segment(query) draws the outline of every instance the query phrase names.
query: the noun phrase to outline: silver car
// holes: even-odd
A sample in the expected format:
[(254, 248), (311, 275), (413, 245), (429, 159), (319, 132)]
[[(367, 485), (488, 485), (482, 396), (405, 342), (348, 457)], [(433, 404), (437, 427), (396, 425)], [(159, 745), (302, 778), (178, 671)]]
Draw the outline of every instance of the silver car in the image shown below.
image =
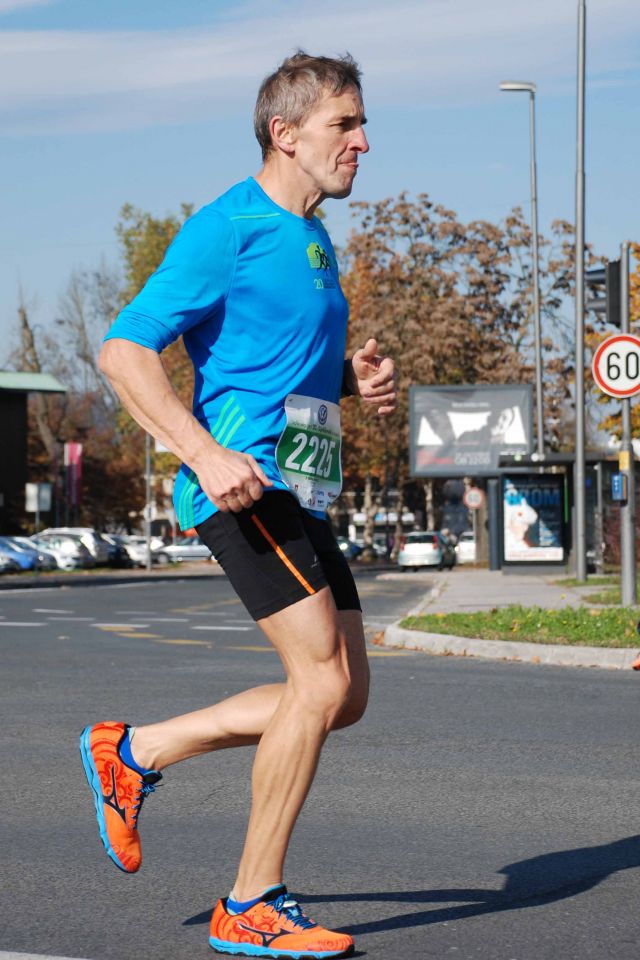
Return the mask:
[(168, 545), (154, 551), (152, 555), (154, 562), (165, 565), (171, 562), (179, 562), (193, 560), (209, 560), (212, 556), (211, 552), (196, 534), (184, 538), (173, 544)]
[(90, 552), (77, 535), (52, 532), (44, 532), (31, 539), (36, 546), (46, 550), (54, 556), (59, 568), (65, 570), (73, 570), (77, 568), (89, 568), (94, 566), (95, 562)]

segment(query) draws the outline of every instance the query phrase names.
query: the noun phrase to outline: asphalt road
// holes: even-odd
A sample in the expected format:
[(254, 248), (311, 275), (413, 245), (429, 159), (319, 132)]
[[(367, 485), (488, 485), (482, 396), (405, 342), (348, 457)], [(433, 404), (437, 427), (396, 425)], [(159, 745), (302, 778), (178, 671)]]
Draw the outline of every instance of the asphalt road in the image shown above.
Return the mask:
[[(360, 725), (332, 735), (295, 834), (287, 866), (288, 883), (318, 921), (353, 933), (360, 955), (375, 960), (452, 957), (458, 960), (637, 960), (639, 943), (640, 847), (637, 746), (639, 678), (633, 674), (476, 661), (370, 648), (374, 683), (370, 708)], [(128, 877), (115, 869), (102, 850), (77, 749), (77, 735), (88, 721), (112, 718), (144, 723), (206, 704), (251, 685), (281, 678), (278, 660), (235, 599), (225, 578), (1, 593), (0, 752), (1, 860), (0, 950), (98, 960), (197, 960), (215, 956), (206, 943), (211, 903), (230, 889), (244, 831), (252, 750), (226, 751), (168, 769), (163, 786), (146, 802), (141, 821), (145, 860), (141, 873)], [(427, 587), (428, 577), (364, 574), (359, 582), (370, 634), (413, 606)]]

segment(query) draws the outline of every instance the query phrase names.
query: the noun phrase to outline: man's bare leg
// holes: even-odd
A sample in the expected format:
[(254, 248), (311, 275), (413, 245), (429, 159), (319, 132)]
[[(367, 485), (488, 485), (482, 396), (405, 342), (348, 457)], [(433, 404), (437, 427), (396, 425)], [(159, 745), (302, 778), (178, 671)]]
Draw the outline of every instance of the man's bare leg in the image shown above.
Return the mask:
[(364, 711), (368, 694), (369, 676), (361, 614), (357, 611), (337, 612), (329, 588), (260, 621), (260, 625), (279, 653), (287, 674), (287, 682), (276, 709), (259, 742), (252, 774), (253, 798), (247, 834), (234, 891), (235, 900), (246, 901), (260, 894), (266, 887), (282, 881), (284, 862), (293, 827), (313, 780), (322, 746), (330, 729), (357, 721)]
[(285, 684), (279, 683), (253, 688), (205, 708), (161, 722), (136, 728), (132, 743), (132, 752), (137, 762), (148, 769), (161, 770), (167, 766), (191, 757), (221, 749), (257, 743), (272, 717), (285, 688)]
[[(286, 684), (278, 683), (249, 689), (211, 706), (158, 723), (137, 727), (132, 742), (132, 752), (137, 762), (146, 769), (161, 770), (170, 765), (195, 756), (221, 749), (257, 744), (274, 714), (285, 689)], [(368, 673), (362, 636), (361, 617), (358, 612), (337, 613), (338, 620), (345, 622), (348, 638), (349, 673), (361, 678)], [(352, 697), (334, 722), (333, 729), (347, 725), (358, 718), (352, 716), (355, 702)], [(264, 629), (265, 620), (259, 622)], [(349, 623), (354, 619), (354, 627)]]

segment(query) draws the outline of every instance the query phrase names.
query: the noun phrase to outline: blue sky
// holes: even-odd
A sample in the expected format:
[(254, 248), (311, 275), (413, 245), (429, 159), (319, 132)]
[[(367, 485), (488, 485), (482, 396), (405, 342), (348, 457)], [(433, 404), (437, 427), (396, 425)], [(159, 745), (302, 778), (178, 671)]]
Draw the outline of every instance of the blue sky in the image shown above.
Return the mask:
[[(576, 0), (339, 0), (313, 4), (281, 0), (238, 2), (209, 0), (0, 0), (0, 119), (2, 186), (0, 197), (0, 365), (15, 318), (20, 284), (35, 322), (47, 328), (57, 316), (58, 302), (73, 269), (118, 261), (114, 227), (120, 207), (127, 201), (159, 215), (177, 210), (183, 200), (200, 206), (261, 166), (250, 122), (256, 90), (263, 76), (296, 47), (330, 55), (349, 50), (362, 65), (371, 152), (362, 161), (352, 198), (363, 201), (422, 190), (466, 219), (500, 220), (517, 203), (529, 211), (528, 97), (498, 92), (498, 83), (506, 78), (537, 83), (539, 218), (542, 233), (555, 217), (574, 219), (575, 138)], [(640, 149), (640, 3), (636, 0), (588, 0), (587, 237), (599, 253), (614, 257), (623, 238), (640, 240), (640, 194), (636, 170)], [(325, 203), (333, 240), (343, 242), (351, 225), (347, 202)]]

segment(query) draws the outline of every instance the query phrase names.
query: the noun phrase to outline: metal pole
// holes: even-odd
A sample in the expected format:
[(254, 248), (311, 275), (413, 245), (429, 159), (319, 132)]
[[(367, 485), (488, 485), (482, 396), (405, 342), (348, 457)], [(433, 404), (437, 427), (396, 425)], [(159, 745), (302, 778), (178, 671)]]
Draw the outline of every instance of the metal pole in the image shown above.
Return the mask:
[[(622, 604), (626, 606), (635, 605), (637, 597), (636, 584), (635, 539), (635, 478), (631, 423), (631, 398), (623, 398), (622, 403), (622, 429), (619, 465), (620, 470), (627, 478), (627, 500), (621, 504), (621, 584)], [(621, 248), (620, 272), (621, 310), (621, 334), (630, 333), (629, 298), (629, 243), (625, 242)]]
[(584, 159), (585, 137), (585, 72), (586, 50), (586, 0), (578, 0), (578, 55), (577, 78), (576, 199), (575, 268), (575, 454), (574, 487), (576, 541), (574, 546), (576, 560), (575, 567), (576, 581), (585, 582), (587, 578), (586, 561), (586, 484), (585, 451), (584, 352), (584, 312), (585, 182)]
[(150, 571), (152, 567), (151, 554), (151, 437), (149, 433), (145, 433), (145, 465), (146, 487), (145, 520), (144, 524), (146, 544), (146, 569)]
[(543, 400), (542, 354), (539, 271), (538, 226), (537, 191), (536, 144), (535, 117), (535, 93), (530, 91), (530, 138), (531, 170), (531, 203), (533, 278), (534, 304), (535, 375), (536, 381), (536, 413), (537, 453), (541, 458), (544, 454), (544, 425)]
[(596, 484), (596, 511), (594, 528), (595, 530), (595, 569), (597, 574), (602, 575), (604, 571), (603, 546), (603, 526), (604, 522), (603, 511), (603, 480), (602, 476), (603, 468), (603, 463), (600, 461), (595, 464)]

